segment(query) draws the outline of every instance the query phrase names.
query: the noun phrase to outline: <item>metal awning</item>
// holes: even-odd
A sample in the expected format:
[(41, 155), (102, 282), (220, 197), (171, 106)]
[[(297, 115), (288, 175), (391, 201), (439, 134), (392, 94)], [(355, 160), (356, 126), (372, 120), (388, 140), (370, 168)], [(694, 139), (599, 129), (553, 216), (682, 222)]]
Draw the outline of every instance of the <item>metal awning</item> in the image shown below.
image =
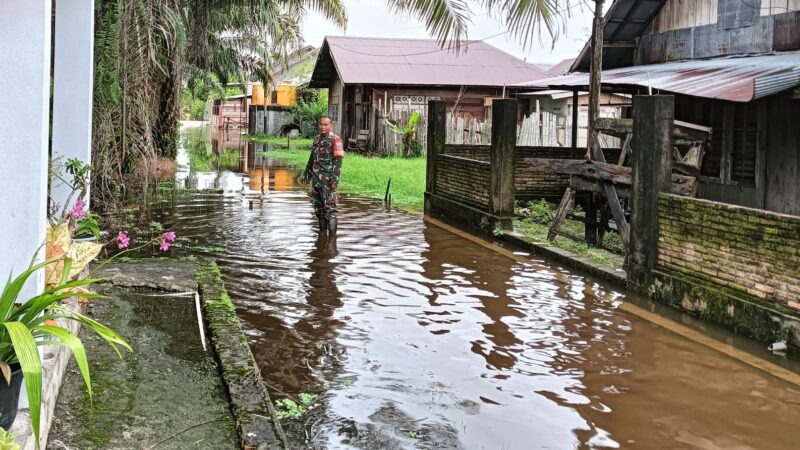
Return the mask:
[[(635, 66), (602, 71), (602, 86), (607, 87), (616, 87), (651, 88), (654, 90), (700, 97), (742, 102), (747, 102), (792, 88), (800, 85), (800, 52), (787, 52), (767, 55), (708, 59)], [(570, 75), (523, 83), (516, 86), (568, 90), (588, 90), (589, 82), (589, 73), (575, 73)]]

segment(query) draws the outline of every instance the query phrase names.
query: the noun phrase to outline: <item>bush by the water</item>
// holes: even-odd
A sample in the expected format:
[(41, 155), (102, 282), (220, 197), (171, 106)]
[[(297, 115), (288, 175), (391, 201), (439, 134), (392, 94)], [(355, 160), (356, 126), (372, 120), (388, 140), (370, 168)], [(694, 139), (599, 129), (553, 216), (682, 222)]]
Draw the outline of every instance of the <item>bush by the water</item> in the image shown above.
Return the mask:
[(328, 110), (328, 89), (306, 89), (298, 93), (298, 100), (292, 109), (294, 122), (300, 124), (302, 135), (308, 137), (316, 135), (318, 131), (318, 123), (321, 117), (327, 114)]
[(542, 199), (536, 202), (530, 202), (527, 207), (520, 210), (520, 214), (532, 222), (545, 225), (551, 223), (554, 213), (553, 206), (545, 200)]

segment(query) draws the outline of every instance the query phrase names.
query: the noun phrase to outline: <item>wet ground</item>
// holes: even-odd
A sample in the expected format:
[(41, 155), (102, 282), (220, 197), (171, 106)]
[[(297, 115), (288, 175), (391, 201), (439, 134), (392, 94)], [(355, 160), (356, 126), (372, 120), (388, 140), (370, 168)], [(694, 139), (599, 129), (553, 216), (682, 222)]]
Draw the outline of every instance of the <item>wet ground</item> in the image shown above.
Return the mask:
[(102, 449), (237, 449), (238, 442), (228, 401), (212, 353), (203, 349), (198, 332), (193, 297), (164, 297), (162, 291), (127, 288), (104, 285), (93, 289), (110, 299), (93, 301), (87, 310), (90, 316), (120, 333), (134, 349), (133, 354), (124, 350), (122, 359), (97, 335), (83, 327), (79, 333), (89, 356), (90, 371), (93, 382), (93, 400), (89, 399), (75, 362), (70, 362), (59, 395), (47, 448), (53, 450), (77, 449), (81, 450)]
[[(563, 449), (567, 448), (716, 449), (795, 449), (800, 435), (800, 387), (627, 312), (622, 305), (643, 300), (547, 261), (514, 259), (404, 212), (383, 209), (379, 202), (351, 197), (340, 199), (339, 237), (335, 241), (318, 238), (306, 191), (295, 186), (296, 172), (264, 157), (260, 147), (240, 145), (233, 154), (210, 165), (207, 173), (190, 169), (188, 153), (183, 152), (179, 184), (213, 189), (179, 195), (176, 203), (160, 212), (158, 219), (194, 243), (194, 251), (215, 256), (273, 398), (297, 398), (303, 393), (319, 395), (302, 417), (283, 421), (297, 448), (364, 448)], [(192, 129), (182, 131), (187, 147), (203, 145), (205, 137)]]

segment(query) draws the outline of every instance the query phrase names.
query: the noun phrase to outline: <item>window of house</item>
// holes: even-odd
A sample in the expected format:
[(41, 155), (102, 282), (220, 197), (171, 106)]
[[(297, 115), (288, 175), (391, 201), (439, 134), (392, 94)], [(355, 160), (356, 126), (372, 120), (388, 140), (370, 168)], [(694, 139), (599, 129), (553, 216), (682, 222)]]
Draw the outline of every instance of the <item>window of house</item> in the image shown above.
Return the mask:
[(330, 117), (332, 122), (338, 122), (339, 118), (339, 105), (337, 104), (332, 104), (331, 107), (330, 113)]
[(731, 165), (731, 180), (736, 181), (744, 185), (755, 186), (755, 181), (758, 141), (758, 108), (753, 104), (745, 104), (736, 104), (734, 119)]

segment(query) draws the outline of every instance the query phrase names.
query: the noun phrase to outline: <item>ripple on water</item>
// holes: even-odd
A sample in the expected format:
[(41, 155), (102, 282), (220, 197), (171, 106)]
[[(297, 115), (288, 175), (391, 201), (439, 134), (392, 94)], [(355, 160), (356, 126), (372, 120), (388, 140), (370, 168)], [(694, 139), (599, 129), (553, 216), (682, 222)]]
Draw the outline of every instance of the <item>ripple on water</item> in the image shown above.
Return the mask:
[(800, 436), (795, 425), (800, 422), (800, 390), (618, 309), (624, 293), (541, 260), (520, 263), (423, 221), (420, 217), (383, 209), (377, 201), (340, 198), (339, 238), (334, 242), (318, 240), (310, 203), (306, 193), (271, 182), (267, 199), (250, 207), (247, 199), (203, 193), (185, 196), (175, 207), (174, 227), (181, 235), (225, 249), (218, 259), (228, 289), (247, 330), (250, 345), (268, 384), (286, 393), (319, 392), (321, 406), (300, 423), (286, 424), (291, 435), (304, 443), (309, 422), (316, 447), (516, 449), (549, 448), (791, 448)]

